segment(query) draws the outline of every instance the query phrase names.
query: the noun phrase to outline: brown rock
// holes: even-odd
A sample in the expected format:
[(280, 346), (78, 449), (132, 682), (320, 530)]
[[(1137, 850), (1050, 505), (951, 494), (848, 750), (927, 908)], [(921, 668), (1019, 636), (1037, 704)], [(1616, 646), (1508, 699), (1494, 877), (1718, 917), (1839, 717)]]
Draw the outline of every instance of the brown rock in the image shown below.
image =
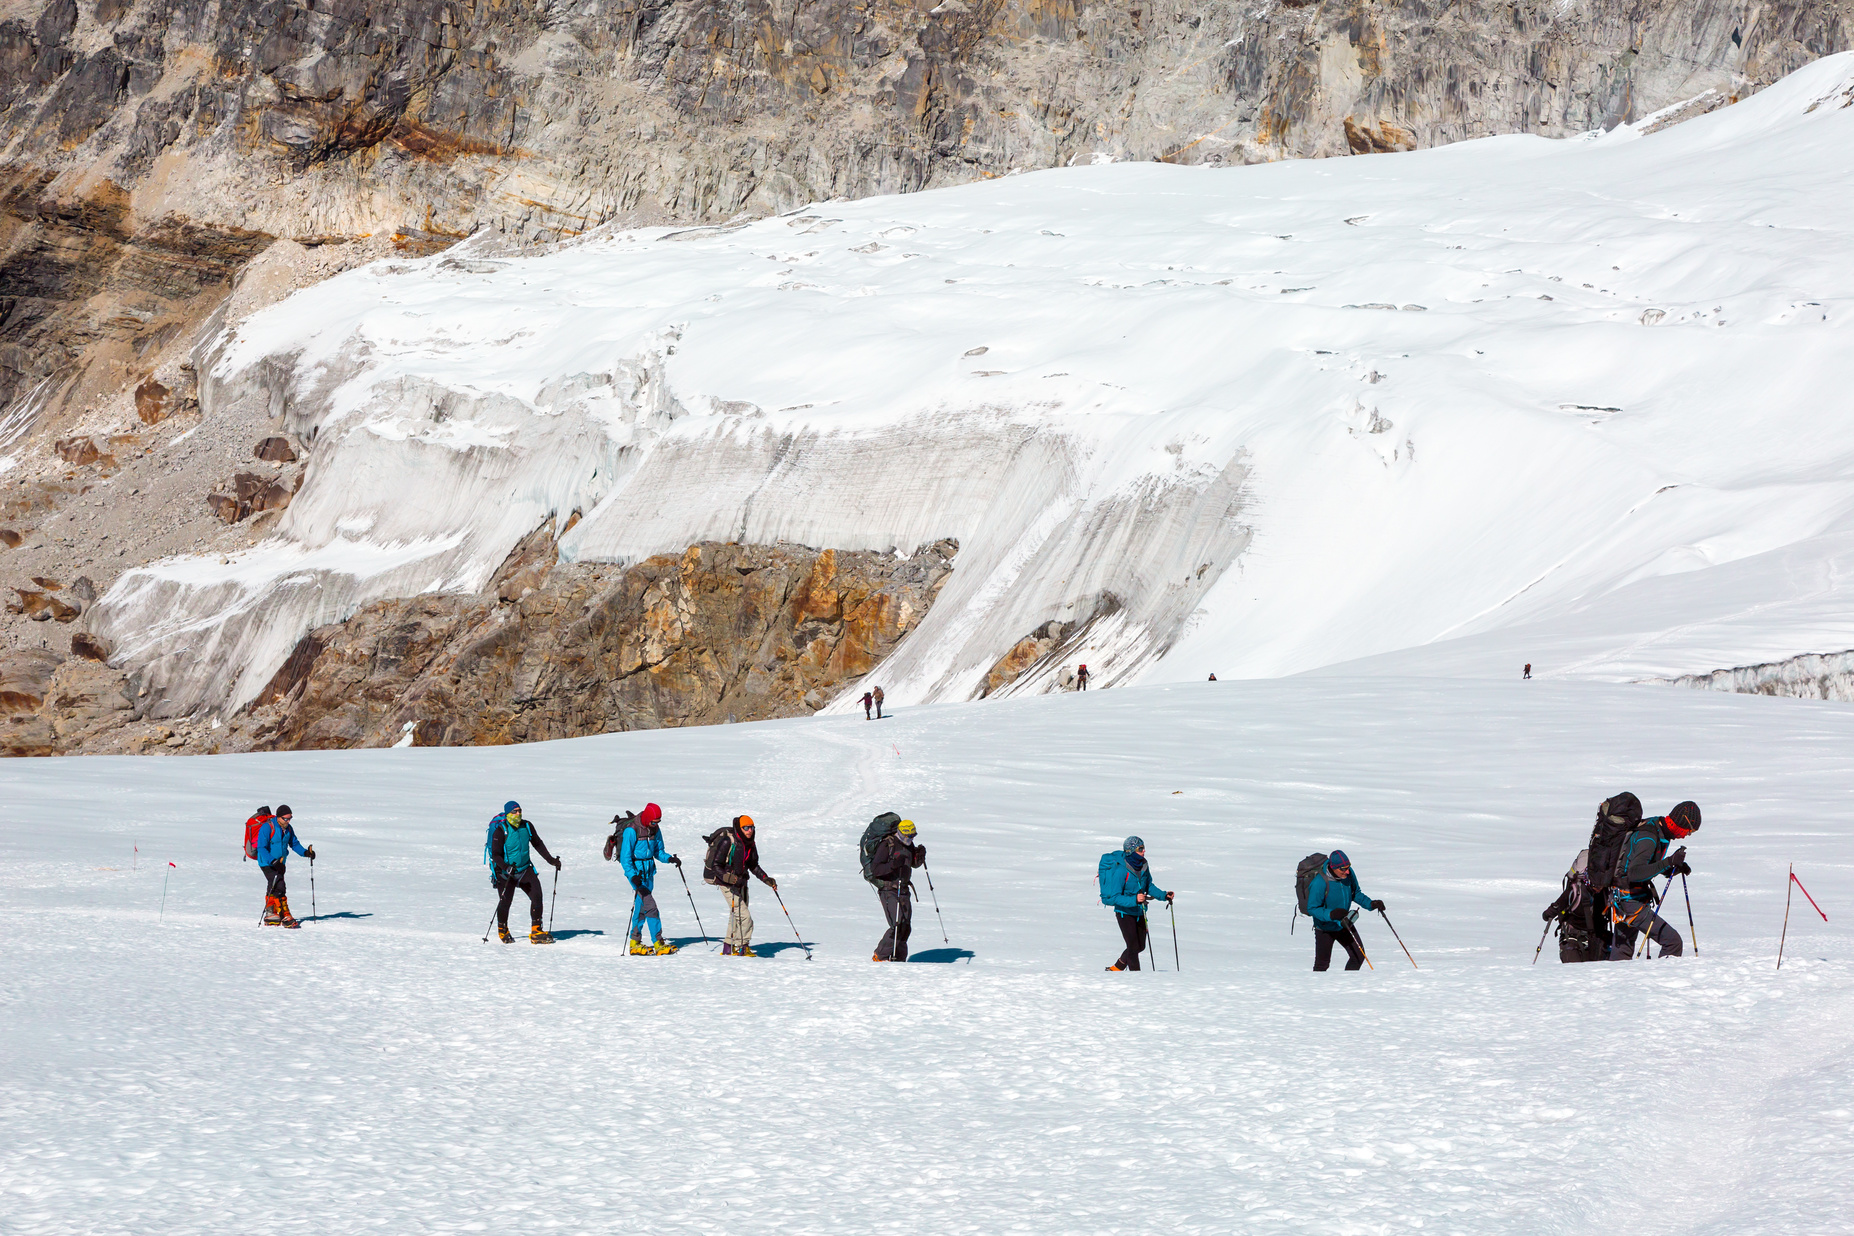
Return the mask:
[(25, 648), (0, 653), (0, 713), (13, 714), (37, 712), (49, 690), (53, 675), (65, 658), (50, 650)]
[(264, 439), (256, 445), (254, 452), (256, 458), (263, 461), (288, 463), (297, 461), (298, 455), (287, 438), (280, 436), (272, 436)]
[(32, 582), (40, 587), (49, 591), (57, 591), (62, 589), (62, 584), (52, 579), (45, 577), (31, 577)]
[(97, 461), (102, 453), (94, 439), (87, 436), (77, 436), (58, 440), (54, 444), (54, 450), (59, 457), (72, 466), (83, 466)]
[(170, 400), (172, 392), (168, 387), (150, 377), (138, 385), (135, 394), (135, 405), (138, 416), (143, 422), (151, 425), (159, 423), (170, 415)]
[(981, 692), (981, 698), (1016, 680), (1023, 672), (1031, 667), (1049, 647), (1047, 642), (1038, 640), (1034, 637), (1026, 637), (1016, 644), (990, 668), (986, 676)]
[(431, 595), (378, 603), (306, 636), (251, 707), (253, 746), (288, 749), (392, 745), (412, 723), (415, 745), (499, 744), (622, 730), (807, 714), (826, 703), (862, 668), (877, 664), (926, 611), (949, 572), (956, 542), (944, 542), (902, 559), (886, 553), (816, 551), (796, 546), (747, 546), (705, 543), (627, 567), (601, 564), (556, 565), (550, 524), (526, 538), (481, 596)]
[(0, 543), (9, 548), (14, 548), (20, 545), (23, 541), (22, 535), (14, 529), (8, 528), (0, 528)]
[(71, 642), (71, 651), (74, 656), (100, 662), (107, 662), (113, 653), (113, 645), (107, 638), (87, 631), (80, 631), (73, 634)]

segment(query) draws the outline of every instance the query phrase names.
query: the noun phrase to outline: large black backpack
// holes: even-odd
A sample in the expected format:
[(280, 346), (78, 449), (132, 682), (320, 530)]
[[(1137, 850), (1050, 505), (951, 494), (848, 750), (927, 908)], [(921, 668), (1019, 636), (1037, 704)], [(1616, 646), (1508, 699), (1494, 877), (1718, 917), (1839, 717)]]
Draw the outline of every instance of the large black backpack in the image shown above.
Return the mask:
[(1328, 854), (1316, 852), (1305, 857), (1297, 864), (1295, 885), (1296, 891), (1295, 902), (1297, 913), (1291, 921), (1291, 929), (1299, 915), (1308, 914), (1307, 903), (1311, 880), (1323, 869), (1328, 859)]
[(706, 849), (702, 874), (705, 882), (711, 885), (722, 886), (724, 882), (721, 877), (726, 871), (731, 854), (732, 842), (732, 826), (727, 826), (704, 837)]
[(1600, 893), (1612, 886), (1614, 869), (1626, 840), (1639, 824), (1642, 817), (1642, 808), (1639, 799), (1631, 792), (1622, 792), (1606, 800), (1599, 806), (1589, 844), (1587, 870), (1593, 892)]
[(859, 847), (862, 876), (871, 885), (880, 887), (880, 883), (873, 874), (872, 866), (875, 850), (883, 839), (896, 832), (902, 818), (894, 812), (884, 812), (874, 818), (863, 832)]

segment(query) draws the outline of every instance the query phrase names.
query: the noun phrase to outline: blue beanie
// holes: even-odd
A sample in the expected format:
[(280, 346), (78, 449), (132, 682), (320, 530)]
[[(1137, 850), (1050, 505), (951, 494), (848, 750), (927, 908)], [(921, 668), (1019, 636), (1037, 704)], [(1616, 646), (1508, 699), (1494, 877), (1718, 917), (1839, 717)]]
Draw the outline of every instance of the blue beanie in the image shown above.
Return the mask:
[(1127, 837), (1123, 843), (1123, 852), (1128, 853), (1134, 853), (1144, 848), (1145, 844), (1142, 838), (1136, 835)]
[(1341, 850), (1334, 850), (1328, 855), (1327, 864), (1328, 868), (1344, 866), (1348, 868), (1351, 864), (1348, 856)]
[(511, 800), (505, 803), (503, 810), (505, 814), (509, 812), (520, 810), (520, 804), (515, 801)]

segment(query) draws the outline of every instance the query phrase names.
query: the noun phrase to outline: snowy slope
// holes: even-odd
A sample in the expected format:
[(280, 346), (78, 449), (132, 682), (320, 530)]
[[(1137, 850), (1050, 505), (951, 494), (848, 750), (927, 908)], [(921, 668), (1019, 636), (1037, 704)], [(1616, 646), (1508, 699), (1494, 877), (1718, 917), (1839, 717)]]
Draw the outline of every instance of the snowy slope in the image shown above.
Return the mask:
[[(562, 545), (568, 558), (625, 560), (711, 538), (906, 550), (949, 534), (964, 544), (952, 584), (882, 675), (893, 700), (967, 699), (992, 661), (1047, 618), (1100, 618), (1077, 653), (1105, 682), (1278, 675), (1419, 647), (1449, 673), (1532, 660), (1543, 670), (1613, 678), (1690, 672), (1854, 645), (1845, 545), (1854, 531), (1854, 398), (1845, 377), (1853, 280), (1854, 54), (1824, 59), (1749, 100), (1650, 137), (1626, 130), (1569, 142), (1510, 136), (1420, 153), (1218, 170), (1134, 164), (1069, 169), (899, 198), (833, 203), (741, 226), (604, 235), (540, 257), (490, 260), (467, 252), (352, 271), (250, 318), (202, 356), (207, 410), (261, 400), (317, 445), (308, 483), (273, 540), (232, 561), (162, 562), (124, 576), (99, 609), (101, 625), (171, 708), (236, 705), (253, 696), (304, 629), (379, 596), (480, 585), (518, 537), (546, 518), (586, 512)], [(1671, 578), (1692, 610), (1664, 615), (1650, 604)], [(1775, 553), (1780, 569), (1733, 569)]]
[[(1842, 706), (1590, 684), (1305, 680), (1190, 684), (915, 710), (879, 724), (843, 718), (631, 734), (515, 748), (6, 762), (0, 887), (9, 944), (1, 976), (0, 1225), (9, 1235), (279, 1231), (1002, 1232), (1846, 1232), (1854, 1001), (1847, 908), (1854, 897), (1847, 787), (1854, 774), (1854, 712)], [(1692, 795), (1707, 813), (1692, 846), (1699, 957), (1615, 965), (1530, 964), (1546, 904), (1599, 799), (1626, 785), (1657, 810)], [(755, 902), (770, 960), (623, 956), (624, 881), (597, 857), (604, 819), (649, 797), (665, 806), (668, 844), (692, 856), (699, 834), (744, 809), (763, 822), (766, 863), (817, 956), (807, 963), (770, 896)], [(1310, 975), (1308, 933), (1287, 933), (1292, 866), (1310, 849), (1343, 845), (1423, 966), (1413, 971), (1376, 918), (1363, 926), (1376, 971)], [(489, 908), (480, 823), (512, 794), (565, 861), (554, 948), (479, 943)], [(919, 819), (951, 944), (923, 902), (915, 948), (955, 964), (870, 965), (880, 913), (856, 873), (853, 841), (870, 814), (893, 805)], [(1131, 830), (1145, 835), (1160, 883), (1178, 892), (1179, 973), (1162, 921), (1159, 974), (1103, 975), (1119, 942), (1091, 887), (1096, 855)], [(282, 798), (317, 851), (318, 921), (292, 934), (255, 925), (262, 880), (234, 857), (244, 811)], [(1824, 925), (1797, 899), (1783, 972), (1772, 970), (1790, 861), (1835, 920)], [(663, 909), (675, 936), (696, 937), (682, 888), (669, 871)], [(308, 863), (291, 863), (292, 904), (309, 909)], [(708, 929), (720, 921), (719, 897), (697, 885)]]

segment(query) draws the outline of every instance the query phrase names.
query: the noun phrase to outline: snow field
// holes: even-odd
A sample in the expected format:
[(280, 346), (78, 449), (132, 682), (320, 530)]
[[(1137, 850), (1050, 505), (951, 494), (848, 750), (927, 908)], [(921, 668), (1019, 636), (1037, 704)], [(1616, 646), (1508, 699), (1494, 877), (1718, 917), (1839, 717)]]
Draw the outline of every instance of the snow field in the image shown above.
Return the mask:
[[(1850, 1231), (1839, 1196), (1854, 1138), (1846, 1085), (1854, 980), (1847, 965), (1854, 712), (1835, 705), (1592, 684), (1371, 679), (1189, 684), (914, 710), (879, 724), (838, 718), (610, 736), (534, 746), (141, 760), (13, 761), (0, 768), (13, 809), (0, 833), (0, 900), (13, 936), (0, 981), (0, 1034), (12, 1083), (0, 1099), (0, 1227), (9, 1233), (462, 1231), (1331, 1232)], [(1547, 904), (1600, 799), (1625, 787), (1656, 812), (1692, 796), (1707, 814), (1691, 846), (1701, 956), (1625, 965), (1529, 965)], [(658, 800), (672, 849), (697, 860), (700, 834), (745, 810), (761, 821), (766, 864), (817, 956), (806, 963), (767, 889), (754, 890), (762, 960), (624, 957), (625, 883), (597, 854), (611, 813)], [(479, 942), (493, 899), (479, 858), (488, 815), (517, 797), (565, 864), (553, 948)], [(1376, 971), (1311, 975), (1306, 924), (1287, 934), (1293, 862), (1337, 845), (1351, 852), (1367, 894), (1382, 897), (1422, 968), (1413, 971), (1375, 916), (1362, 926)], [(876, 967), (866, 960), (883, 924), (853, 855), (862, 824), (890, 805), (919, 821), (952, 944), (942, 945), (929, 899), (917, 906), (914, 949), (953, 963)], [(1160, 885), (1177, 891), (1183, 972), (1172, 973), (1168, 919), (1157, 918), (1161, 974), (1102, 974), (1121, 945), (1092, 888), (1095, 858), (1130, 831), (1145, 836)], [(319, 920), (294, 933), (257, 927), (262, 878), (235, 858), (244, 814), (282, 799), (315, 847)], [(1796, 899), (1784, 971), (1772, 969), (1790, 861), (1834, 920), (1825, 924)], [(657, 891), (673, 937), (695, 936), (681, 885), (664, 869)], [(308, 912), (308, 863), (292, 860), (291, 905)], [(724, 921), (718, 894), (695, 886), (709, 931)], [(168, 859), (177, 862), (163, 924), (155, 914)]]

